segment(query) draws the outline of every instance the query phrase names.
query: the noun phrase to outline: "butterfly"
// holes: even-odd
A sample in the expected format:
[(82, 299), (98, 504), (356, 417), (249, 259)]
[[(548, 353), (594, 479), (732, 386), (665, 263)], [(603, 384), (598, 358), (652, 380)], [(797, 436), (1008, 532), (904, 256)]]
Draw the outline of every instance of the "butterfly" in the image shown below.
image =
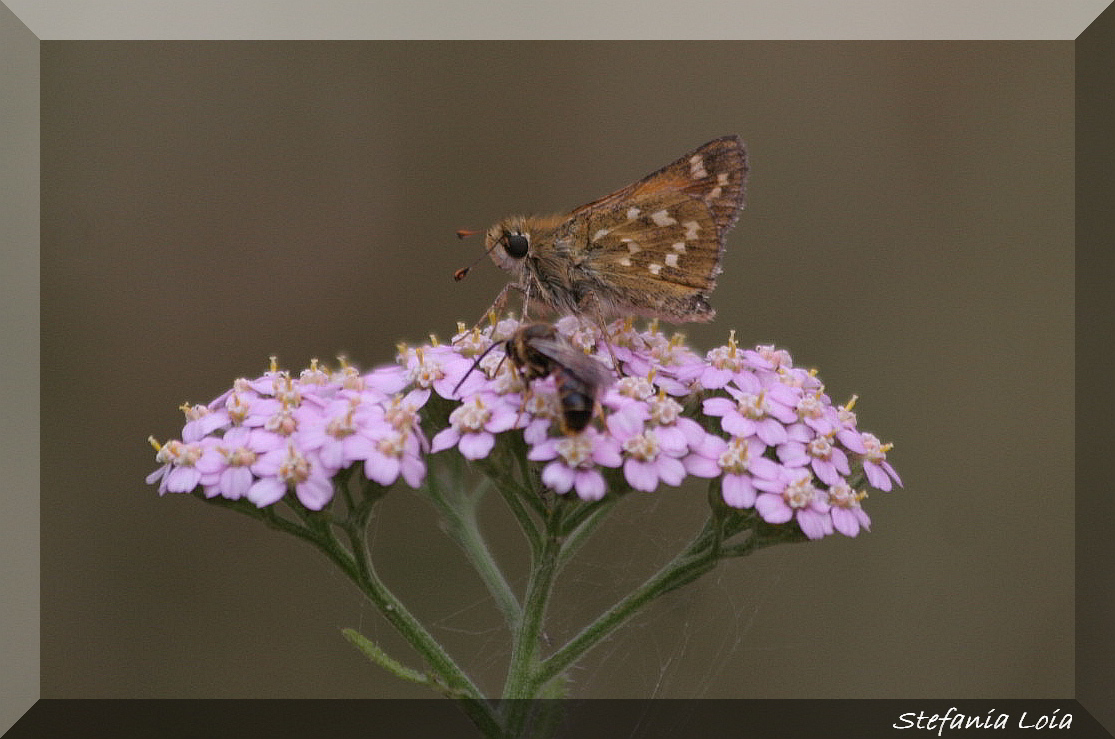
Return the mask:
[[(711, 141), (635, 183), (563, 215), (541, 216), (512, 216), (498, 222), (485, 233), (485, 249), (497, 266), (511, 273), (513, 280), (500, 293), (489, 312), (501, 313), (512, 289), (522, 294), (525, 315), (533, 304), (562, 314), (571, 313), (595, 318), (599, 325), (612, 318), (630, 315), (662, 319), (674, 323), (710, 321), (716, 314), (708, 299), (721, 269), (726, 233), (735, 223), (743, 207), (748, 167), (746, 151), (738, 136), (725, 136)], [(462, 280), (469, 267), (456, 272), (455, 279)], [(458, 231), (461, 237), (480, 232)]]

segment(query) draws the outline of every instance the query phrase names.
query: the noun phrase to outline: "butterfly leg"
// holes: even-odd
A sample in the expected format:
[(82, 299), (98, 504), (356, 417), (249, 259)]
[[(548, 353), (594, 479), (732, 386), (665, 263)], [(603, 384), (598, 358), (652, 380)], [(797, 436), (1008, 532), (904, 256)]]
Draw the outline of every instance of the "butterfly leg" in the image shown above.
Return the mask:
[(580, 300), (578, 306), (578, 318), (582, 320), (584, 316), (591, 316), (599, 332), (600, 338), (606, 347), (612, 363), (612, 369), (618, 373), (620, 365), (612, 347), (605, 320), (603, 308), (595, 293), (590, 293)]
[(524, 292), (523, 288), (514, 283), (508, 283), (501, 291), (482, 317), (472, 326), (472, 331), (479, 330), (482, 324), (487, 320), (491, 322), (493, 326), (497, 323), (507, 303), (509, 294), (513, 290)]

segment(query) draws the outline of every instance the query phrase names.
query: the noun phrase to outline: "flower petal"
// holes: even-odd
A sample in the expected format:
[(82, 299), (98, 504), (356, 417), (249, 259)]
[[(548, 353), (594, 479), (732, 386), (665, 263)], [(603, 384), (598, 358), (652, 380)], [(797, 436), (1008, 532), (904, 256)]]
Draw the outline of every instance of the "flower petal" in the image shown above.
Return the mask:
[(528, 453), (527, 458), (532, 461), (544, 461), (553, 459), (558, 455), (557, 448), (558, 438), (547, 438), (531, 448)]
[(565, 494), (571, 489), (575, 481), (575, 474), (571, 469), (561, 462), (557, 461), (552, 461), (543, 468), (541, 479), (542, 477), (542, 482), (559, 494)]
[(726, 504), (738, 508), (750, 508), (755, 504), (756, 492), (749, 478), (743, 475), (735, 474), (729, 474), (724, 476), (721, 493)]
[(841, 533), (849, 537), (855, 537), (859, 533), (860, 527), (860, 523), (856, 516), (847, 508), (832, 508), (831, 514), (832, 522), (835, 529)]
[(663, 454), (658, 456), (655, 462), (658, 470), (658, 475), (662, 481), (672, 486), (679, 486), (684, 479), (686, 474), (685, 467), (681, 460)]
[(781, 495), (765, 493), (758, 496), (755, 501), (755, 508), (766, 522), (776, 524), (784, 523), (790, 520), (793, 516), (793, 511), (785, 502)]
[(286, 484), (273, 477), (265, 477), (256, 481), (249, 489), (245, 497), (257, 506), (261, 508), (274, 503), (281, 499), (286, 494)]
[(690, 454), (684, 458), (683, 462), (688, 473), (698, 477), (707, 478), (714, 478), (720, 475), (721, 469), (718, 463), (714, 460), (698, 454)]
[(296, 494), (301, 503), (307, 508), (314, 510), (320, 510), (333, 498), (333, 489), (330, 479), (322, 475), (311, 475), (308, 479), (296, 485)]
[(383, 486), (393, 485), (399, 474), (401, 465), (397, 457), (375, 451), (369, 456), (364, 465), (365, 477)]
[(891, 479), (879, 465), (873, 462), (865, 460), (863, 464), (863, 469), (870, 485), (881, 491), (890, 491), (892, 486)]
[(578, 495), (582, 500), (593, 501), (603, 498), (607, 490), (607, 485), (602, 475), (596, 470), (578, 470), (575, 475), (575, 488)]
[(626, 480), (634, 489), (646, 492), (652, 492), (657, 488), (658, 476), (656, 467), (651, 463), (629, 458), (624, 464), (624, 475)]
[(407, 484), (411, 487), (416, 489), (420, 487), (425, 476), (426, 468), (425, 464), (420, 458), (410, 455), (404, 455), (400, 463), (402, 476)]
[(807, 537), (812, 540), (823, 538), (827, 532), (825, 522), (829, 517), (820, 514), (808, 509), (799, 509), (796, 515), (797, 522)]
[(495, 438), (491, 433), (485, 432), (470, 432), (462, 435), (458, 446), (462, 455), (467, 459), (474, 460), (485, 458), (495, 445)]
[(457, 444), (461, 437), (460, 433), (455, 427), (451, 426), (437, 433), (431, 441), (430, 453), (436, 453), (449, 448)]
[[(186, 493), (190, 492), (200, 483), (201, 473), (194, 467), (181, 466), (173, 468), (167, 477), (167, 488), (168, 492), (181, 493)], [(889, 478), (886, 478), (888, 483), (889, 487)], [(882, 477), (886, 477), (885, 472)]]
[(723, 416), (736, 411), (737, 404), (727, 398), (719, 397), (714, 397), (705, 400), (702, 405), (704, 414), (710, 416)]

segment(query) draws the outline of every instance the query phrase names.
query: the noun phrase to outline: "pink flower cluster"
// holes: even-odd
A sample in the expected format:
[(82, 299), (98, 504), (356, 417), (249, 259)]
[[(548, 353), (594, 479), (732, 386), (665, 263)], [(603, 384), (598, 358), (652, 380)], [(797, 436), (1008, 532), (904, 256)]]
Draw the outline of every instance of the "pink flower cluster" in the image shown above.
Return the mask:
[[(597, 500), (607, 494), (609, 469), (635, 490), (652, 492), (662, 483), (676, 487), (688, 476), (719, 479), (723, 500), (730, 507), (755, 510), (769, 524), (796, 522), (810, 539), (837, 532), (854, 537), (871, 523), (860, 504), (866, 493), (852, 486), (860, 480), (883, 492), (902, 482), (885, 457), (891, 446), (858, 429), (852, 401), (834, 406), (814, 372), (795, 367), (788, 352), (768, 346), (740, 350), (734, 339), (700, 357), (677, 336), (666, 337), (654, 326), (638, 332), (630, 320), (612, 323), (605, 342), (592, 324), (570, 315), (555, 324), (562, 339), (613, 370), (615, 382), (599, 391), (597, 415), (583, 433), (568, 435), (561, 432), (562, 405), (554, 375), (525, 382), (499, 345), (476, 362), (491, 346), (509, 340), (520, 324), (509, 319), (481, 330), (460, 330), (451, 343), (400, 349), (396, 364), (361, 375), (349, 366), (331, 373), (314, 365), (297, 379), (273, 370), (255, 381), (238, 380), (233, 389), (206, 406), (185, 407), (187, 422), (181, 438), (158, 447), (157, 460), (163, 465), (148, 478), (160, 482), (160, 492), (190, 492), (200, 485), (207, 496), (244, 497), (262, 507), (275, 502), (290, 490), (308, 508), (320, 509), (332, 499), (331, 476), (360, 461), (367, 478), (388, 486), (399, 477), (418, 488), (425, 474), (424, 455), (455, 449), (469, 461), (487, 458), (504, 433), (523, 433), (530, 460), (540, 463), (542, 483), (560, 495), (573, 491), (583, 500)], [(427, 443), (418, 421), (432, 392), (455, 404), (447, 422)]]
[(320, 510), (333, 499), (333, 475), (354, 464), (363, 462), (364, 475), (382, 485), (391, 485), (400, 477), (413, 488), (422, 484), (426, 469), (423, 452), (428, 447), (419, 427), (419, 411), (429, 397), (433, 379), (418, 376), (413, 357), (399, 366), (381, 368), (361, 376), (351, 365), (330, 372), (314, 363), (296, 378), (274, 368), (256, 380), (238, 379), (231, 389), (206, 405), (182, 406), (187, 419), (180, 439), (156, 445), (156, 460), (163, 465), (146, 478), (149, 483), (159, 482), (159, 492), (192, 492), (200, 485), (206, 497), (244, 498), (261, 507), (275, 503), (290, 491), (309, 509)]

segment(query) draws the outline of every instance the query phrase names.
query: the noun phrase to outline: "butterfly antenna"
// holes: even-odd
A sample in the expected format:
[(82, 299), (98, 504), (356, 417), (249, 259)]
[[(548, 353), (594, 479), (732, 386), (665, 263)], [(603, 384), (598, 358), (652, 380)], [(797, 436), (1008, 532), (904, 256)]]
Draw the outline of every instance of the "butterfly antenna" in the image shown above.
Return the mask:
[[(502, 242), (502, 239), (497, 239), (491, 246), (470, 265), (456, 270), (453, 275), (453, 280), (460, 282), (468, 273), (483, 257), (488, 255), (494, 248)], [(459, 239), (463, 239), (467, 237), (481, 234), (485, 232), (465, 229), (461, 229), (456, 232)]]

